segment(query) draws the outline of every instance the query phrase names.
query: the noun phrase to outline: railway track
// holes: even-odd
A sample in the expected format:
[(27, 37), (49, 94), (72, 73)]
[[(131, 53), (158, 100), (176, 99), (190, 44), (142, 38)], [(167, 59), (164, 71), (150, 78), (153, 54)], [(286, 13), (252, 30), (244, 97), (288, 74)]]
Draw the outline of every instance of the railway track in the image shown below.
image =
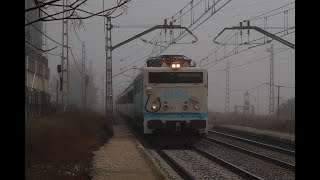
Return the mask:
[[(214, 133), (209, 133), (208, 136), (198, 143), (193, 145), (195, 149), (208, 158), (216, 162), (220, 161), (225, 164), (231, 168), (235, 169), (233, 172), (242, 173), (248, 177), (245, 179), (272, 179), (276, 178), (285, 179), (295, 179), (295, 173), (294, 152), (288, 151), (284, 149), (279, 148), (267, 145), (240, 138), (234, 136), (230, 136), (219, 133), (212, 135)], [(276, 158), (281, 156), (286, 156), (281, 159)]]
[(170, 167), (174, 169), (177, 174), (182, 178), (186, 180), (190, 180), (197, 179), (184, 168), (171, 157), (164, 151), (160, 149), (157, 149), (156, 152), (157, 153), (159, 154), (161, 158), (167, 162)]
[(214, 157), (208, 153), (200, 149), (195, 148), (191, 148), (175, 150), (177, 149), (166, 149), (158, 150), (157, 152), (175, 171), (179, 174), (181, 178), (186, 179), (256, 179), (262, 179), (247, 171), (232, 165), (218, 158)]
[[(158, 159), (157, 162), (161, 162), (159, 167), (169, 175), (170, 179), (272, 179), (276, 178), (285, 179), (295, 179), (294, 167), (287, 164), (280, 164), (276, 160), (271, 160), (261, 156), (256, 152), (248, 152), (243, 146), (241, 150), (229, 145), (233, 144), (226, 145), (222, 140), (215, 140), (203, 139), (194, 145), (184, 146), (179, 145), (177, 146), (170, 144), (170, 146), (162, 146), (158, 144), (152, 144), (153, 141), (149, 141), (141, 137), (137, 137), (141, 144), (149, 150), (154, 158)], [(250, 146), (253, 146), (252, 142), (249, 142)], [(234, 141), (237, 138), (230, 138)], [(211, 132), (208, 136), (212, 135)]]
[[(215, 128), (211, 130), (215, 130), (213, 131), (218, 132), (225, 134), (231, 135), (256, 142), (270, 146), (272, 146), (279, 149), (283, 149), (285, 153), (286, 150), (290, 152), (287, 153), (294, 153), (295, 147), (295, 140), (277, 138), (277, 139), (271, 137), (267, 135), (259, 134), (259, 135), (244, 131), (237, 130), (225, 128), (223, 127), (213, 127)], [(210, 135), (210, 131), (209, 129), (209, 133)]]
[(288, 155), (295, 156), (295, 151), (288, 149), (283, 148), (268, 144), (252, 140), (244, 138), (229, 134), (224, 133), (217, 131), (212, 130), (208, 130), (209, 134), (216, 134), (227, 137), (233, 139), (235, 139), (242, 142), (254, 145), (261, 146), (261, 147), (275, 151), (279, 151), (280, 152)]
[(153, 141), (149, 141), (143, 138), (137, 134), (135, 134), (140, 142), (144, 147), (148, 147), (149, 151), (154, 153), (157, 154), (158, 162), (165, 162), (159, 166), (168, 166), (163, 168), (169, 175), (170, 179), (260, 179), (249, 173), (229, 164), (228, 163), (209, 156), (205, 154), (202, 150), (195, 148), (189, 145), (182, 145), (166, 144), (152, 143)]
[(264, 179), (257, 176), (246, 170), (232, 164), (218, 157), (211, 154), (211, 153), (204, 150), (200, 148), (196, 147), (194, 147), (195, 150), (209, 159), (215, 162), (218, 162), (225, 167), (234, 172), (240, 175), (246, 179), (252, 179), (261, 180)]
[[(202, 154), (208, 154), (206, 155), (215, 157), (211, 160), (217, 162), (217, 160), (214, 160), (218, 158), (223, 161), (234, 167), (234, 169), (238, 169), (243, 172), (247, 174), (252, 175), (251, 179), (295, 179), (295, 174), (294, 170), (282, 167), (276, 164), (257, 157), (253, 156), (252, 155), (221, 144), (220, 143), (204, 140), (194, 145), (194, 147), (205, 152)], [(250, 178), (245, 178), (248, 179)]]
[(226, 134), (219, 132), (213, 131), (209, 131), (209, 136), (205, 139), (209, 141), (218, 143), (227, 147), (229, 147), (247, 154), (272, 163), (276, 165), (290, 170), (293, 171), (295, 170), (294, 158), (295, 152), (290, 150), (285, 149), (254, 141), (247, 139), (242, 138), (231, 135)]

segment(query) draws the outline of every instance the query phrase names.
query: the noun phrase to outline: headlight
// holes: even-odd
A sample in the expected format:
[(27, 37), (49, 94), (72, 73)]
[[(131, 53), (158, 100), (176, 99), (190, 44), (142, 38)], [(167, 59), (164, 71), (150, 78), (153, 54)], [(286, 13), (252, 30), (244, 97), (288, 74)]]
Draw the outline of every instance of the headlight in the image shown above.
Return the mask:
[(183, 107), (184, 110), (187, 110), (189, 108), (187, 104), (186, 103)]
[(177, 69), (181, 67), (181, 65), (177, 63), (172, 63), (171, 66), (173, 69)]
[(153, 103), (151, 107), (153, 109), (151, 110), (156, 110), (157, 108), (157, 104)]
[(200, 109), (200, 105), (199, 104), (195, 104), (194, 107), (197, 111), (198, 110)]
[(163, 107), (163, 109), (167, 110), (169, 108), (167, 104), (166, 103)]

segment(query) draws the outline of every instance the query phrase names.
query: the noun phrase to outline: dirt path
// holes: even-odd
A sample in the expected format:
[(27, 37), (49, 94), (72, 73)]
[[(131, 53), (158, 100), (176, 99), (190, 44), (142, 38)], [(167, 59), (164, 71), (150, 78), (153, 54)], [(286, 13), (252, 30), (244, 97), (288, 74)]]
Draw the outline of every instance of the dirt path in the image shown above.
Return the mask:
[(116, 179), (159, 179), (152, 169), (152, 165), (145, 158), (141, 149), (138, 145), (137, 141), (133, 135), (129, 130), (126, 125), (114, 125), (114, 137), (110, 139), (110, 141), (102, 146), (95, 154), (93, 165), (93, 180)]

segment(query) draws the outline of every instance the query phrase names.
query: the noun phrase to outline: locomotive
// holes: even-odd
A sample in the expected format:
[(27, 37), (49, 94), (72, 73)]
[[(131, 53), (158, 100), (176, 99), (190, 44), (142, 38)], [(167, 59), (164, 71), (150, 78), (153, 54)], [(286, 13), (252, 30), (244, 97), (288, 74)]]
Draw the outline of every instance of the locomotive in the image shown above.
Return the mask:
[(208, 108), (207, 104), (208, 94), (208, 76), (207, 69), (203, 67), (197, 67), (191, 64), (192, 60), (186, 56), (180, 55), (162, 55), (160, 56), (151, 58), (147, 60), (147, 67), (144, 67), (129, 86), (117, 97), (115, 104), (116, 110), (121, 114), (129, 118), (131, 122), (141, 129), (144, 135), (149, 135), (158, 132), (163, 132), (177, 134), (193, 134), (197, 136), (206, 136), (208, 129)]

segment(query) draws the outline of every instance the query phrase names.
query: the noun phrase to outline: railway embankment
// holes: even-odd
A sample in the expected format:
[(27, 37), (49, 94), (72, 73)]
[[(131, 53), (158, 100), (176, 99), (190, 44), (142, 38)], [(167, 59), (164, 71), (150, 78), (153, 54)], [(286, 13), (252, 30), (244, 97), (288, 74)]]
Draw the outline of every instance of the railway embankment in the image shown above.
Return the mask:
[(58, 179), (62, 180), (69, 179), (89, 179), (93, 154), (92, 152), (97, 150), (102, 145), (112, 136), (112, 126), (104, 117), (104, 116), (91, 111), (84, 112), (73, 109), (72, 111), (62, 112), (47, 116), (42, 118), (30, 119), (25, 123), (25, 179), (41, 179), (54, 180)]

